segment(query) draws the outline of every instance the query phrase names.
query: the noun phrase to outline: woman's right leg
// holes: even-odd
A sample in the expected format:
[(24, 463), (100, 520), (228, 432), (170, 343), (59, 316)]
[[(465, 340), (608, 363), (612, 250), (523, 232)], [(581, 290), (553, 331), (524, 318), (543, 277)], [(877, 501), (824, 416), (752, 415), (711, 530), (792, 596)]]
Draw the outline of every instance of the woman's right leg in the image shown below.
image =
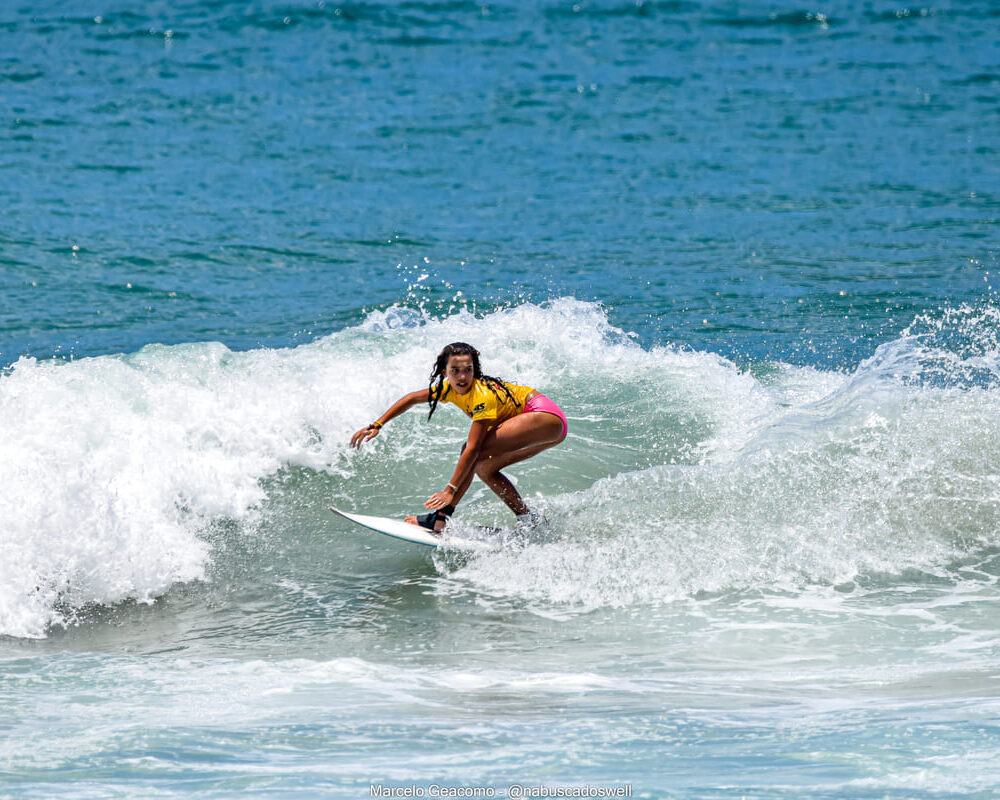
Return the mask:
[[(452, 502), (456, 507), (469, 488), (473, 479), (477, 476), (508, 505), (514, 513), (518, 515), (528, 513), (528, 509), (514, 485), (507, 477), (497, 470), (481, 470), (479, 466), (485, 462), (482, 458), (477, 462), (476, 470), (463, 482), (458, 486)], [(537, 450), (539, 452), (551, 445), (546, 445)], [(529, 457), (535, 453), (527, 453), (522, 458)]]

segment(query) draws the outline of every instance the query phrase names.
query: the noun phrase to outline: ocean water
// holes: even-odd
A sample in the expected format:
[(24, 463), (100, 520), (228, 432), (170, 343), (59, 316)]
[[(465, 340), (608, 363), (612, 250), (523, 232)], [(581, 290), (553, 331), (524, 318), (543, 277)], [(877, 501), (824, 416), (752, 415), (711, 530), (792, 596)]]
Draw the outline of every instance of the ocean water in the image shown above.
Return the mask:
[[(1000, 264), (1000, 12), (995, 3), (589, 1), (150, 2), (0, 4), (0, 595), (0, 797), (370, 797), (393, 788), (436, 795), (597, 796), (599, 787), (648, 798), (994, 798), (1000, 788), (1000, 307), (993, 283)], [(426, 380), (436, 351), (456, 338), (478, 345), (487, 372), (541, 388), (568, 412), (567, 441), (509, 472), (548, 524), (487, 554), (411, 546), (354, 528), (327, 512), (328, 505), (393, 516), (412, 512), (450, 476), (468, 425), (455, 409), (401, 416), (361, 452), (348, 448), (350, 434)], [(455, 521), (511, 528), (510, 512), (476, 482)]]

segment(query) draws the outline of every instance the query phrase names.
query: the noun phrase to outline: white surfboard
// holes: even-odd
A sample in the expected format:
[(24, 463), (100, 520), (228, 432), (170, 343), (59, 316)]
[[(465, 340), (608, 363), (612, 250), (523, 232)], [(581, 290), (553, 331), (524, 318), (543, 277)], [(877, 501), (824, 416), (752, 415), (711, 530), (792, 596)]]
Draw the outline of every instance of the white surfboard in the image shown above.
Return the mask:
[(367, 529), (401, 540), (431, 547), (445, 546), (460, 549), (479, 551), (496, 549), (496, 543), (475, 539), (462, 538), (438, 534), (424, 527), (396, 519), (346, 512), (331, 506), (330, 510), (337, 515)]

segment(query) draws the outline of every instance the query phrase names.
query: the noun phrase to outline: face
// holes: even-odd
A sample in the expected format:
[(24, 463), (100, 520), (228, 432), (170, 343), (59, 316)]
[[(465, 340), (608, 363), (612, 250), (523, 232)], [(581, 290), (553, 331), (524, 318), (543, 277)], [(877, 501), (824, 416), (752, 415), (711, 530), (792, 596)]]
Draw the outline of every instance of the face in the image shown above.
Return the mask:
[(459, 395), (463, 395), (471, 389), (475, 379), (472, 355), (453, 355), (448, 358), (445, 375), (454, 391)]

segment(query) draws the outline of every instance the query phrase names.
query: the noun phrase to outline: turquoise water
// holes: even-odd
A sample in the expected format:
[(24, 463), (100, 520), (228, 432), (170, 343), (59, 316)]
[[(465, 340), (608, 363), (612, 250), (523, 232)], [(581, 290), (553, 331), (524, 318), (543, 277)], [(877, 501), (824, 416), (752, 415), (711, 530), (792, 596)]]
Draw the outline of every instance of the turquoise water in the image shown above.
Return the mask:
[[(371, 787), (535, 788), (626, 787), (646, 798), (989, 798), (1000, 784), (1000, 303), (995, 296), (1000, 202), (1000, 17), (994, 3), (630, 3), (327, 2), (51, 4), (0, 8), (0, 487), (0, 797), (373, 797)], [(457, 411), (401, 417), (362, 453), (348, 450), (348, 436), (405, 392), (424, 386), (435, 352), (456, 338), (477, 344), (488, 372), (541, 388), (567, 411), (571, 430), (564, 444), (510, 471), (549, 524), (489, 555), (425, 549), (366, 534), (329, 515), (327, 505), (402, 516), (448, 479), (466, 430)], [(509, 514), (481, 484), (474, 484), (456, 522), (511, 526)]]

